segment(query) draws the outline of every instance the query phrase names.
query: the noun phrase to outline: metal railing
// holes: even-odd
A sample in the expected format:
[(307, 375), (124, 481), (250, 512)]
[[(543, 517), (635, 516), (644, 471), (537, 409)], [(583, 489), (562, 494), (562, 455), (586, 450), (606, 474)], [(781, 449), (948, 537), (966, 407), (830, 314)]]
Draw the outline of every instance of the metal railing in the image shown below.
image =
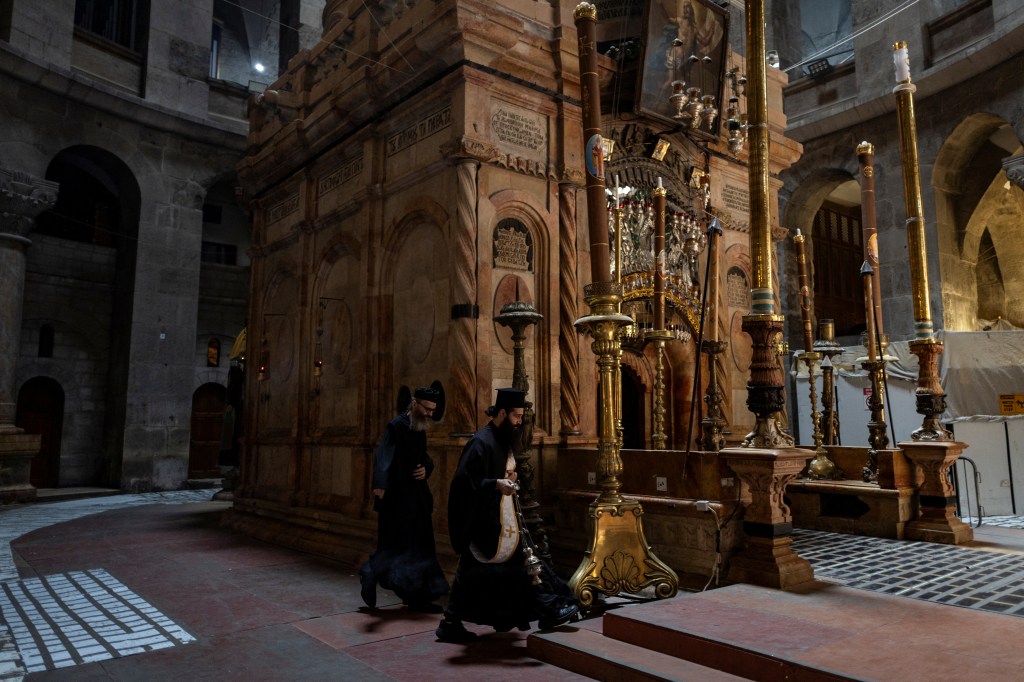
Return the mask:
[[(950, 471), (954, 488), (956, 492), (957, 506), (957, 513), (960, 518), (965, 518), (965, 510), (967, 518), (976, 519), (976, 523), (970, 524), (975, 528), (982, 524), (984, 516), (984, 508), (980, 502), (980, 488), (981, 476), (976, 464), (973, 460), (965, 456), (961, 455)], [(973, 473), (974, 505), (978, 511), (976, 515), (971, 514), (971, 503), (970, 486), (966, 487), (963, 496), (961, 492), (961, 478), (967, 479), (967, 464), (969, 464)], [(962, 463), (963, 473), (960, 472)]]

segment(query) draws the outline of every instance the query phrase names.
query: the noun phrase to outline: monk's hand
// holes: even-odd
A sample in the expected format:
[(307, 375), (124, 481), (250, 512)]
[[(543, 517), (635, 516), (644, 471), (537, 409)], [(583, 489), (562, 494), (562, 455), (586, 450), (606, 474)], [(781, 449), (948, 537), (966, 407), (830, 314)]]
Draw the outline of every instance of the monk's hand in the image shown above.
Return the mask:
[(426, 477), (426, 468), (421, 464), (415, 467), (412, 471), (412, 475), (414, 479), (419, 480), (424, 480)]
[(378, 499), (382, 499), (384, 495), (385, 491), (385, 489), (384, 489), (377, 488), (372, 490), (373, 493)]
[(496, 482), (497, 489), (505, 496), (512, 495), (518, 488), (518, 487), (513, 480), (505, 479), (498, 479)]

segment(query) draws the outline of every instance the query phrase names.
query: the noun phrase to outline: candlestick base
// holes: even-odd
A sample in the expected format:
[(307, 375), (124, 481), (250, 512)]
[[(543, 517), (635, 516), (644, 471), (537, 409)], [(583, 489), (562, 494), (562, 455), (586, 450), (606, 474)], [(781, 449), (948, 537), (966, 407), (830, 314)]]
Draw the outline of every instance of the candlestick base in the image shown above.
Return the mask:
[(632, 322), (630, 318), (616, 312), (621, 298), (621, 284), (600, 282), (585, 287), (585, 299), (591, 309), (591, 314), (576, 321), (576, 328), (591, 335), (599, 372), (600, 409), (598, 416), (598, 470), (602, 492), (590, 507), (593, 529), (589, 549), (568, 583), (584, 609), (592, 605), (595, 592), (614, 595), (623, 591), (634, 593), (654, 584), (656, 597), (667, 599), (678, 592), (678, 578), (672, 569), (654, 555), (644, 536), (642, 525), (642, 507), (638, 502), (624, 499), (620, 492), (620, 477), (623, 471), (620, 446), (615, 427), (615, 384), (621, 356), (619, 333), (621, 327)]
[(652, 435), (652, 445), (654, 450), (662, 450), (666, 449), (668, 438), (666, 431), (665, 417), (666, 413), (665, 401), (664, 363), (665, 347), (666, 341), (673, 339), (673, 335), (668, 330), (652, 330), (646, 334), (646, 339), (653, 342), (655, 347), (656, 361), (655, 368), (654, 407), (653, 411), (654, 423), (654, 431)]
[(724, 397), (718, 383), (716, 356), (722, 353), (727, 346), (727, 342), (715, 340), (703, 339), (701, 350), (707, 355), (708, 369), (708, 383), (704, 400), (707, 410), (701, 424), (701, 435), (699, 443), (704, 450), (710, 452), (719, 452), (725, 445), (725, 439), (722, 433), (727, 422), (722, 407)]
[(779, 357), (782, 350), (782, 329), (785, 318), (781, 315), (753, 313), (743, 317), (742, 330), (750, 335), (752, 342), (752, 356), (750, 368), (750, 380), (747, 386), (748, 391), (747, 406), (756, 417), (754, 429), (744, 438), (743, 447), (774, 449), (794, 447), (794, 438), (780, 429), (776, 415), (782, 410), (785, 404), (785, 391)]
[(798, 358), (806, 364), (808, 371), (810, 400), (811, 406), (811, 418), (813, 430), (813, 438), (815, 446), (815, 456), (808, 464), (804, 472), (804, 477), (813, 480), (840, 480), (843, 475), (841, 471), (828, 457), (827, 452), (823, 446), (822, 432), (820, 427), (819, 412), (817, 406), (817, 394), (814, 374), (817, 363), (822, 357), (820, 353), (812, 351), (801, 353)]
[(940, 419), (946, 408), (944, 391), (942, 387), (938, 371), (938, 358), (944, 351), (943, 343), (935, 339), (910, 341), (909, 346), (910, 352), (919, 358), (919, 376), (916, 391), (916, 411), (924, 416), (922, 426), (911, 433), (911, 438), (915, 441), (953, 441), (952, 435), (941, 423)]

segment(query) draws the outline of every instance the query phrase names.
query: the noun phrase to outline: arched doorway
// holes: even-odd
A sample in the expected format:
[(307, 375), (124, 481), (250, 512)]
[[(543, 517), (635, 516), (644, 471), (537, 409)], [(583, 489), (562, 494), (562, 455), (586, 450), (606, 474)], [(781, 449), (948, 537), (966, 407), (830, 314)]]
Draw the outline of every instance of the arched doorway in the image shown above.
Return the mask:
[(191, 419), (191, 432), (189, 456), (189, 478), (195, 479), (220, 477), (218, 461), (222, 438), (226, 400), (226, 389), (222, 384), (208, 383), (198, 388), (193, 395)]
[(31, 464), (30, 483), (37, 488), (51, 488), (59, 486), (59, 470), (65, 397), (62, 387), (54, 380), (48, 377), (36, 377), (24, 383), (18, 394), (15, 424), (27, 433), (41, 435), (40, 451), (33, 459)]
[(621, 368), (623, 449), (646, 449), (645, 391), (639, 376), (631, 367), (624, 364)]
[[(101, 478), (106, 485), (120, 487), (124, 447), (132, 337), (141, 191), (132, 169), (111, 151), (88, 145), (76, 145), (62, 149), (48, 164), (46, 178), (61, 185), (55, 206), (37, 216), (33, 238), (35, 255), (27, 265), (25, 300), (38, 302), (26, 307), (24, 329), (39, 328), (39, 357), (50, 357), (48, 374), (77, 377), (73, 385), (66, 383), (69, 405), (89, 407), (74, 410), (64, 449), (64, 480), (85, 483), (86, 479)], [(84, 287), (81, 272), (87, 272), (90, 286)]]

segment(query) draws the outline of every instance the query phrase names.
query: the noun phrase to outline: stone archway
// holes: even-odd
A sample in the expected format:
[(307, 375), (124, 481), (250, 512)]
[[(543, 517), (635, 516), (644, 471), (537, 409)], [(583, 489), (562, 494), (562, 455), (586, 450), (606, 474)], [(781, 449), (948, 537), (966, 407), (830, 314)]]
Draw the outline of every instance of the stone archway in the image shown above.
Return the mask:
[[(863, 328), (864, 314), (861, 295), (857, 287), (860, 281), (858, 273), (863, 260), (863, 251), (859, 188), (856, 177), (846, 170), (831, 168), (820, 170), (804, 179), (791, 196), (786, 208), (784, 223), (794, 235), (798, 229), (806, 238), (806, 257), (811, 286), (812, 311), (815, 319), (832, 319), (836, 321), (837, 335), (855, 335)], [(786, 266), (779, 276), (785, 281), (780, 290), (785, 293), (784, 309), (798, 311), (800, 290), (794, 241), (788, 238), (783, 246), (787, 254)], [(790, 316), (788, 335), (792, 338), (800, 338), (800, 331), (796, 326), (799, 316)]]
[(1024, 190), (1009, 181), (1003, 167), (1003, 159), (1021, 152), (1021, 142), (1011, 127), (1001, 117), (980, 112), (965, 118), (945, 140), (936, 158), (932, 179), (935, 200), (944, 329), (970, 331), (989, 323), (993, 317), (1002, 317), (1015, 326), (1024, 326), (1024, 243), (1017, 233), (1024, 218)]
[(60, 484), (60, 460), (63, 430), (65, 393), (60, 384), (52, 378), (40, 376), (32, 378), (21, 387), (18, 394), (15, 425), (30, 434), (37, 434), (41, 436), (40, 449), (31, 462), (30, 484), (37, 488), (54, 488)]
[[(30, 314), (34, 325), (50, 325), (55, 331), (52, 371), (66, 371), (76, 375), (75, 386), (66, 383), (68, 406), (90, 405), (93, 409), (69, 411), (68, 418), (76, 422), (64, 445), (65, 469), (62, 475), (69, 481), (95, 483), (97, 478), (107, 485), (120, 485), (128, 398), (124, 388), (128, 383), (142, 195), (139, 180), (125, 158), (97, 145), (75, 145), (64, 148), (50, 160), (45, 178), (60, 184), (57, 200), (52, 209), (39, 214), (33, 237), (41, 255), (31, 263), (25, 296), (37, 302)], [(102, 453), (99, 463), (94, 460), (95, 453)]]

